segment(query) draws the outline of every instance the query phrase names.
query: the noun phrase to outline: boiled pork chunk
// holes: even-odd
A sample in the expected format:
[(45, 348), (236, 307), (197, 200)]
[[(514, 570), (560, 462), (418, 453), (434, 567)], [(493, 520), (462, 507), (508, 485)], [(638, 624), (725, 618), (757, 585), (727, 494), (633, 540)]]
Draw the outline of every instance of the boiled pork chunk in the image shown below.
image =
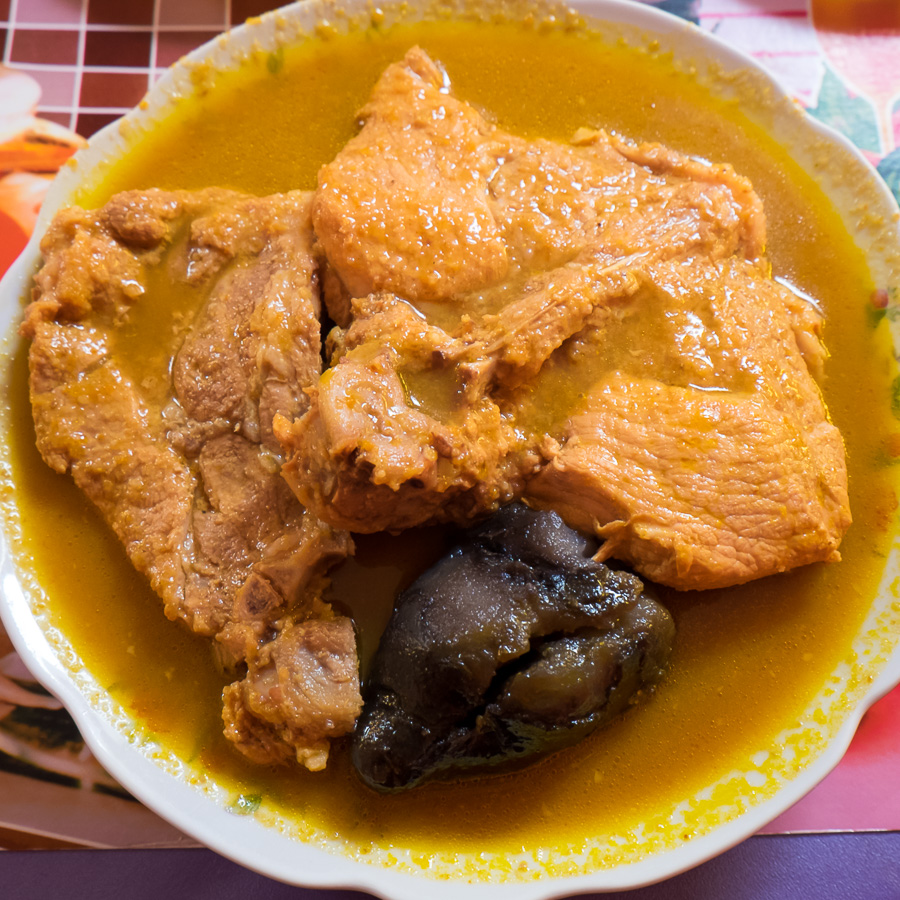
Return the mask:
[[(717, 257), (738, 253), (754, 258), (762, 252), (764, 228), (760, 205), (748, 182), (726, 166), (712, 166), (674, 155), (655, 144), (636, 148), (600, 132), (581, 131), (571, 144), (524, 140), (490, 125), (475, 109), (452, 96), (445, 73), (418, 48), (382, 75), (364, 112), (365, 126), (321, 172), (313, 206), (313, 222), (333, 280), (341, 281), (340, 308), (331, 311), (348, 326), (333, 339), (336, 350), (303, 418), (276, 418), (277, 433), (289, 457), (284, 474), (305, 505), (334, 526), (362, 532), (400, 529), (440, 519), (466, 523), (514, 498), (544, 460), (538, 449), (544, 437), (521, 425), (509, 390), (529, 382), (565, 341), (579, 332), (598, 307), (620, 307), (636, 289), (635, 265), (696, 250)], [(428, 212), (444, 196), (443, 214)]]
[[(354, 322), (339, 338), (335, 364), (327, 370), (312, 393), (310, 410), (300, 419), (275, 418), (276, 433), (291, 453), (282, 473), (304, 504), (334, 526), (365, 533), (411, 527), (429, 521), (469, 522), (484, 510), (511, 498), (522, 489), (521, 466), (505, 464), (520, 440), (496, 403), (479, 388), (479, 367), (457, 364), (466, 347), (437, 326), (430, 326), (411, 304), (392, 294), (378, 294), (354, 302)], [(445, 357), (447, 365), (435, 361)]]
[(557, 510), (576, 526), (595, 529), (605, 540), (599, 556), (627, 559), (649, 578), (681, 589), (721, 587), (813, 562), (839, 560), (838, 544), (850, 521), (843, 441), (829, 420), (822, 398), (795, 337), (801, 322), (793, 311), (793, 295), (753, 263), (731, 259), (659, 265), (646, 272), (646, 285), (633, 300), (635, 319), (669, 320), (654, 338), (655, 358), (633, 357), (644, 331), (633, 332), (621, 319), (607, 319), (580, 337), (601, 356), (605, 346), (617, 346), (615, 360), (589, 385), (565, 424), (558, 448), (525, 492), (531, 501)]
[[(477, 109), (453, 96), (446, 73), (419, 48), (411, 49), (402, 62), (387, 67), (360, 114), (365, 126), (320, 173), (312, 211), (315, 231), (327, 260), (352, 298), (385, 290), (416, 303), (458, 304), (460, 296), (501, 285), (529, 273), (551, 270), (569, 261), (594, 242), (607, 220), (625, 218), (635, 205), (678, 205), (679, 212), (654, 220), (668, 236), (677, 220), (690, 227), (671, 242), (705, 240), (712, 232), (727, 232), (728, 246), (754, 256), (761, 252), (764, 236), (759, 203), (748, 181), (735, 175), (730, 166), (712, 166), (683, 157), (657, 145), (631, 146), (602, 132), (581, 130), (569, 144), (519, 138), (486, 121)], [(693, 196), (688, 204), (677, 198), (684, 190)]]
[(636, 145), (602, 132), (582, 130), (567, 144), (507, 135), (453, 95), (446, 74), (418, 48), (384, 72), (362, 114), (363, 128), (321, 172), (312, 214), (342, 328), (332, 336), (332, 366), (320, 380), (303, 417), (278, 416), (274, 426), (289, 458), (284, 474), (305, 504), (336, 527), (360, 531), (397, 530), (442, 519), (465, 523), (517, 497), (562, 513), (569, 523), (605, 538), (599, 555), (625, 560), (647, 577), (680, 588), (710, 588), (739, 583), (811, 562), (833, 560), (850, 520), (843, 443), (829, 419), (814, 377), (822, 373), (821, 315), (807, 299), (772, 280), (765, 254), (765, 216), (751, 184), (729, 166), (692, 159), (657, 144)]
[(317, 616), (288, 624), (249, 661), (247, 677), (226, 687), (224, 691), (226, 734), (251, 760), (262, 765), (296, 760), (312, 771), (322, 770), (327, 763), (331, 738), (352, 731), (362, 707), (356, 659), (356, 641), (352, 623), (348, 618), (330, 615), (326, 607)]
[(147, 576), (170, 618), (183, 620), (193, 631), (215, 638), (228, 662), (250, 668), (244, 693), (253, 696), (260, 668), (273, 669), (300, 693), (333, 674), (335, 711), (329, 727), (299, 711), (286, 691), (282, 738), (271, 738), (272, 698), (265, 719), (255, 718), (250, 704), (229, 721), (228, 735), (243, 749), (261, 744), (252, 734), (263, 730), (273, 761), (290, 755), (317, 769), (324, 765), (329, 738), (350, 730), (360, 702), (354, 642), (340, 641), (341, 665), (323, 670), (292, 658), (293, 636), (311, 618), (328, 617), (330, 629), (353, 630), (316, 599), (326, 570), (353, 550), (349, 537), (305, 510), (280, 476), (281, 451), (271, 428), (275, 414), (301, 415), (308, 403), (304, 389), (315, 383), (321, 368), (319, 309), (308, 194), (298, 192), (259, 199), (215, 189), (195, 193), (151, 191), (120, 194), (95, 213), (75, 208), (59, 212), (42, 243), (44, 261), (22, 331), (30, 337), (31, 397), (39, 450), (54, 470), (70, 473), (119, 537), (135, 567)]

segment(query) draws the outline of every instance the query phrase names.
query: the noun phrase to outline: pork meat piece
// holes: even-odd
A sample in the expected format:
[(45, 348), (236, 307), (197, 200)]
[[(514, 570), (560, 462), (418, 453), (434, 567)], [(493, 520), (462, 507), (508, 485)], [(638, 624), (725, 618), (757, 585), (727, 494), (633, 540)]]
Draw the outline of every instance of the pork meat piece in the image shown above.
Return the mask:
[[(523, 140), (488, 123), (475, 109), (453, 96), (445, 73), (417, 47), (385, 71), (362, 113), (364, 127), (321, 172), (312, 212), (317, 236), (333, 274), (344, 284), (338, 295), (358, 298), (340, 311), (349, 328), (338, 342), (355, 348), (339, 357), (321, 380), (307, 415), (278, 430), (289, 457), (287, 476), (303, 501), (334, 525), (362, 531), (403, 528), (442, 517), (464, 522), (514, 497), (538, 460), (533, 440), (523, 440), (512, 407), (498, 400), (497, 393), (528, 382), (563, 342), (581, 330), (595, 309), (624, 303), (638, 286), (632, 270), (652, 260), (700, 251), (720, 259), (735, 253), (754, 259), (762, 252), (766, 232), (761, 206), (749, 183), (727, 167), (690, 160), (655, 145), (633, 146), (601, 132), (581, 130), (570, 144)], [(318, 474), (314, 480), (301, 476), (311, 466)], [(422, 396), (446, 398), (429, 406)]]
[(832, 560), (849, 521), (843, 444), (830, 423), (814, 377), (822, 373), (821, 314), (805, 299), (773, 282), (765, 256), (765, 215), (750, 183), (728, 166), (690, 158), (657, 144), (632, 144), (618, 137), (583, 129), (567, 144), (507, 135), (453, 95), (446, 74), (418, 48), (384, 72), (363, 112), (363, 129), (321, 173), (313, 209), (314, 225), (342, 306), (333, 367), (320, 381), (307, 414), (291, 422), (279, 417), (278, 432), (289, 459), (288, 478), (306, 503), (334, 526), (365, 530), (398, 529), (439, 519), (467, 522), (522, 494), (607, 538), (601, 554), (626, 559), (645, 575), (676, 586), (700, 588), (735, 583), (816, 560)]
[(450, 361), (463, 347), (436, 326), (429, 325), (413, 306), (392, 294), (380, 294), (354, 301), (355, 322), (341, 337), (334, 361), (311, 394), (311, 409), (300, 419), (276, 418), (276, 433), (291, 454), (283, 470), (284, 477), (307, 507), (337, 527), (365, 533), (411, 527), (426, 521), (466, 521), (512, 497), (522, 488), (521, 465), (506, 464), (519, 439), (498, 406), (481, 391), (479, 368)]
[[(122, 541), (132, 562), (162, 598), (167, 616), (184, 621), (194, 631), (215, 638), (231, 663), (252, 662), (284, 624), (311, 616), (325, 571), (353, 550), (349, 537), (305, 510), (280, 475), (281, 451), (271, 428), (275, 414), (302, 415), (308, 403), (304, 389), (315, 383), (321, 369), (319, 303), (310, 219), (310, 195), (298, 192), (259, 199), (212, 188), (198, 193), (153, 191), (119, 194), (100, 210), (67, 209), (56, 217), (42, 243), (44, 260), (22, 330), (30, 338), (30, 387), (38, 446), (45, 460), (57, 471), (70, 473)], [(345, 716), (336, 715), (335, 735), (348, 729)], [(355, 650), (349, 646), (346, 667), (356, 666)], [(318, 759), (321, 763), (323, 734), (317, 733)]]
[(695, 234), (717, 228), (728, 245), (741, 244), (749, 258), (763, 252), (764, 224), (759, 202), (748, 183), (727, 166), (714, 166), (687, 159), (657, 146), (632, 147), (601, 132), (581, 131), (569, 145), (544, 140), (526, 141), (489, 124), (472, 106), (452, 96), (446, 73), (419, 48), (412, 48), (401, 62), (386, 68), (361, 114), (363, 128), (319, 174), (313, 212), (315, 231), (329, 263), (352, 298), (384, 290), (414, 302), (457, 302), (462, 295), (487, 289), (526, 273), (549, 270), (569, 261), (592, 242), (606, 218), (623, 216), (636, 205), (680, 203), (679, 194), (687, 189), (699, 223)]
[[(682, 589), (725, 587), (813, 562), (839, 560), (838, 545), (850, 522), (844, 447), (839, 432), (831, 423), (796, 337), (798, 322), (794, 297), (756, 265), (738, 259), (712, 262), (692, 260), (689, 268), (682, 263), (658, 264), (646, 273), (645, 286), (635, 296), (632, 320), (606, 316), (581, 337), (589, 349), (571, 347), (573, 355), (590, 354), (594, 377), (565, 423), (559, 448), (526, 488), (529, 501), (559, 511), (568, 522), (606, 538), (598, 557), (626, 560), (650, 579)], [(645, 351), (648, 320), (657, 323), (653, 355)]]
[(353, 626), (347, 617), (320, 617), (289, 624), (250, 661), (247, 678), (224, 688), (226, 735), (253, 761), (264, 765), (295, 760), (314, 772), (323, 769), (327, 762), (330, 741), (335, 735), (351, 732), (362, 707)]
[(320, 169), (313, 211), (315, 231), (327, 257), (352, 297), (387, 290), (413, 300), (435, 300), (496, 282), (505, 276), (510, 265), (500, 229), (489, 208), (484, 175), (495, 166), (489, 141), (492, 129), (475, 109), (450, 97), (445, 75), (421, 50), (413, 49), (402, 64), (388, 67), (361, 113), (367, 126), (341, 150), (336, 160)]

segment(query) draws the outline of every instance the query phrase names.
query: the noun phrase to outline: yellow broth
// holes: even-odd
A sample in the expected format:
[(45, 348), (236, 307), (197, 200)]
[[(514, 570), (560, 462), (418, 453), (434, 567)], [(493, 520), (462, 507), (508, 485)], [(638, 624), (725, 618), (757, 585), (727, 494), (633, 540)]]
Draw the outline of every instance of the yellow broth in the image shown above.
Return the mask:
[[(51, 600), (51, 616), (101, 683), (173, 752), (206, 768), (244, 799), (261, 797), (290, 816), (365, 848), (401, 846), (420, 854), (579, 847), (593, 834), (629, 832), (732, 770), (793, 723), (847, 653), (876, 590), (888, 548), (896, 503), (890, 402), (893, 367), (886, 325), (867, 314), (872, 286), (864, 261), (821, 191), (736, 105), (716, 100), (666, 58), (577, 34), (537, 34), (515, 26), (444, 23), (357, 33), (250, 59), (235, 73), (222, 74), (202, 97), (185, 99), (81, 200), (94, 206), (125, 188), (193, 188), (221, 185), (259, 194), (315, 186), (316, 172), (354, 132), (356, 114), (381, 70), (417, 42), (446, 66), (457, 94), (519, 134), (565, 139), (581, 126), (611, 128), (637, 140), (661, 140), (684, 152), (729, 162), (752, 179), (767, 208), (773, 271), (821, 300), (827, 315), (826, 337), (831, 351), (824, 388), (830, 411), (847, 444), (854, 523), (842, 546), (843, 560), (723, 591), (691, 594), (661, 593), (677, 621), (678, 636), (670, 672), (652, 699), (607, 730), (526, 770), (455, 783), (435, 783), (399, 796), (377, 796), (354, 780), (344, 747), (336, 747), (326, 773), (260, 768), (245, 761), (221, 736), (220, 691), (224, 682), (207, 643), (164, 619), (159, 602), (67, 478), (50, 473), (36, 454), (28, 404), (24, 351), (11, 369), (9, 456), (23, 534), (21, 565), (33, 571)], [(435, 558), (448, 540), (441, 531), (424, 531), (393, 537), (378, 535), (360, 540), (358, 556), (335, 573), (330, 597), (353, 611), (362, 630), (362, 653), (368, 658), (389, 612), (392, 594)], [(154, 336), (127, 335), (134, 353), (149, 352)], [(183, 296), (155, 308), (177, 315)]]

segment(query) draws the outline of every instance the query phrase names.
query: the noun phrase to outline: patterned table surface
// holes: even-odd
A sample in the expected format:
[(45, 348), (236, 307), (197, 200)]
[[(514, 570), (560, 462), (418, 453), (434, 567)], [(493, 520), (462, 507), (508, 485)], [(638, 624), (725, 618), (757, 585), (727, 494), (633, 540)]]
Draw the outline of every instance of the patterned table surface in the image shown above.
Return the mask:
[(263, 0), (57, 0), (0, 0), (0, 22), (5, 40), (3, 63), (30, 74), (41, 85), (42, 93), (39, 109), (40, 116), (77, 131), (87, 137), (135, 105), (162, 71), (187, 52), (231, 26), (274, 7)]
[[(20, 173), (3, 170), (2, 151), (21, 115), (34, 115), (86, 138), (136, 104), (165, 68), (188, 51), (231, 25), (272, 8), (265, 0), (0, 0), (0, 35), (4, 46), (0, 83), (0, 215), (10, 217), (0, 223), (0, 272), (23, 244), (47, 181), (14, 181)], [(871, 19), (862, 20), (863, 32), (834, 39), (814, 27), (805, 0), (654, 0), (654, 4), (691, 20), (761, 61), (802, 105), (856, 142), (900, 198), (897, 102), (900, 98), (900, 4), (894, 0), (855, 0)], [(62, 762), (49, 759), (37, 766), (22, 761), (21, 710), (31, 702), (38, 703), (46, 720), (66, 715), (47, 698), (39, 703), (14, 692), (28, 679), (0, 632), (0, 846), (169, 846), (189, 843), (183, 836), (116, 794), (115, 786), (92, 764), (76, 734), (67, 734)], [(845, 761), (813, 793), (769, 827), (771, 832), (883, 830), (900, 828), (900, 688), (878, 703), (866, 716)], [(17, 191), (30, 190), (28, 210), (5, 198), (4, 185), (11, 177)], [(845, 0), (815, 0), (818, 11), (845, 4)], [(878, 11), (893, 8), (894, 21), (876, 21)], [(889, 25), (898, 30), (872, 32), (872, 25)], [(13, 78), (10, 69), (30, 76)]]

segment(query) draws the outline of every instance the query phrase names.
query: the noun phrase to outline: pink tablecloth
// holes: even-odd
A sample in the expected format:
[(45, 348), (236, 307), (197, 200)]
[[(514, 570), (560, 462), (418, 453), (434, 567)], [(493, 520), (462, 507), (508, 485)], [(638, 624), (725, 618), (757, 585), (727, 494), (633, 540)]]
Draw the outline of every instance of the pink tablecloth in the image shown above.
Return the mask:
[[(0, 0), (0, 34), (4, 47), (0, 84), (0, 271), (4, 270), (23, 246), (52, 171), (79, 142), (136, 104), (163, 69), (189, 50), (233, 24), (271, 8), (264, 0)], [(857, 144), (900, 197), (900, 151), (897, 147), (897, 102), (900, 97), (900, 31), (856, 34), (832, 33), (814, 27), (805, 0), (657, 0), (654, 4), (691, 20), (762, 62), (800, 103)], [(59, 706), (33, 685), (0, 633), (0, 846), (45, 846), (59, 841), (96, 846), (183, 845), (189, 841), (126, 798), (90, 758)], [(867, 713), (846, 759), (816, 790), (766, 830), (777, 831), (900, 830), (900, 690), (896, 690)], [(897, 0), (856, 0), (874, 17), (880, 9), (888, 18), (878, 24), (900, 28)], [(54, 148), (20, 140), (28, 132), (53, 134)], [(816, 0), (816, 8), (826, 13), (851, 0)], [(35, 733), (42, 730), (51, 746), (33, 747)]]

